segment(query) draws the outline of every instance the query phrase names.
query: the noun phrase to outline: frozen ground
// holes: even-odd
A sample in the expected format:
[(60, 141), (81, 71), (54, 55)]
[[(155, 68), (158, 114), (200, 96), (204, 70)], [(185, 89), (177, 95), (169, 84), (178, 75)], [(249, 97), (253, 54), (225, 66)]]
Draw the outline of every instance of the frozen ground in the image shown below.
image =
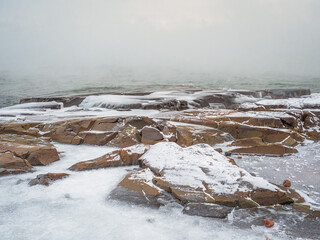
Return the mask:
[[(27, 174), (3, 177), (0, 180), (0, 239), (5, 240), (70, 239), (153, 239), (203, 239), (266, 239), (266, 235), (274, 239), (298, 239), (289, 235), (278, 225), (271, 229), (267, 229), (251, 221), (249, 216), (243, 218), (243, 213), (237, 213), (225, 220), (214, 219), (183, 215), (181, 206), (167, 206), (158, 210), (110, 201), (106, 199), (110, 192), (133, 167), (122, 167), (80, 172), (70, 172), (66, 169), (76, 162), (94, 158), (113, 150), (109, 147), (84, 146), (76, 146), (60, 144), (55, 144), (60, 154), (61, 160), (45, 167), (37, 167), (36, 172)], [(271, 166), (271, 173), (282, 166), (305, 167), (303, 163), (297, 166), (289, 158), (277, 158), (278, 164), (274, 166), (258, 159), (250, 161), (246, 158), (243, 159), (241, 165), (271, 180), (280, 174), (267, 174), (266, 166)], [(39, 174), (48, 172), (63, 172), (72, 173), (70, 177), (58, 181), (47, 187), (40, 185), (29, 187), (27, 181)], [(300, 177), (298, 173), (287, 173), (286, 177), (295, 176), (294, 185), (304, 190), (303, 185), (299, 183)], [(235, 224), (235, 220), (240, 216), (240, 220), (246, 224)], [(318, 152), (319, 145), (313, 145), (312, 149)], [(318, 186), (315, 182), (313, 190), (318, 192)], [(314, 181), (319, 180), (319, 174), (318, 178), (310, 177)], [(316, 158), (314, 163), (320, 159)], [(310, 166), (314, 171), (318, 171)]]

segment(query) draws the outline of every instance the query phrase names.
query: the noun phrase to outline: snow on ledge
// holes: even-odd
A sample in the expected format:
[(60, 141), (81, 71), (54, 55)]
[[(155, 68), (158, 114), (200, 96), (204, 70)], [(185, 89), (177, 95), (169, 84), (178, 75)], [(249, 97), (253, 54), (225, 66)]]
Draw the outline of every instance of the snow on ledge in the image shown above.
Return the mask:
[(213, 190), (215, 194), (233, 194), (237, 191), (244, 192), (251, 191), (258, 188), (271, 190), (272, 191), (281, 191), (279, 188), (262, 178), (253, 176), (245, 170), (230, 163), (228, 158), (222, 155), (206, 144), (200, 144), (185, 148), (181, 147), (175, 143), (169, 142), (162, 142), (154, 145), (141, 157), (145, 164), (159, 170), (170, 183), (182, 186), (191, 186), (191, 187), (204, 189), (203, 181), (208, 184), (209, 188)]

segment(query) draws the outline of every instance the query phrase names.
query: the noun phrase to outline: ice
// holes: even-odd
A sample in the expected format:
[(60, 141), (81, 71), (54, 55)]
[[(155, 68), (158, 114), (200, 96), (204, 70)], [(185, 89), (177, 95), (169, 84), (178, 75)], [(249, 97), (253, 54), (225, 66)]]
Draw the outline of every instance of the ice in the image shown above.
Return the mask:
[(298, 98), (280, 99), (276, 99), (270, 100), (272, 99), (265, 100), (261, 100), (255, 103), (258, 105), (282, 105), (287, 106), (285, 107), (289, 109), (292, 108), (302, 109), (305, 108), (311, 108), (315, 106), (320, 106), (320, 94), (318, 93), (314, 93), (309, 96), (307, 96), (303, 98)]
[[(220, 220), (183, 215), (180, 208), (163, 207), (158, 210), (106, 200), (108, 195), (129, 171), (132, 171), (134, 167), (122, 167), (79, 172), (69, 172), (65, 170), (74, 163), (100, 156), (114, 149), (106, 147), (75, 146), (60, 144), (55, 144), (60, 153), (61, 160), (48, 166), (38, 167), (35, 173), (2, 177), (0, 181), (0, 240), (35, 240), (39, 239), (54, 240), (58, 239), (71, 240), (76, 239), (81, 240), (94, 239), (101, 240), (110, 239), (125, 240), (129, 239), (136, 240), (152, 239), (156, 240), (169, 239), (185, 240), (208, 239), (232, 239), (236, 238), (240, 240), (263, 239), (265, 230), (240, 229)], [(29, 179), (33, 178), (38, 174), (48, 172), (67, 172), (72, 174), (67, 178), (57, 181), (48, 187), (40, 185), (31, 187), (27, 184)], [(274, 239), (289, 239), (285, 236), (279, 236), (275, 235)]]
[(20, 104), (15, 105), (3, 108), (4, 109), (38, 109), (55, 108), (61, 108), (63, 107), (63, 103), (59, 103), (55, 101), (50, 101), (52, 102), (35, 102)]

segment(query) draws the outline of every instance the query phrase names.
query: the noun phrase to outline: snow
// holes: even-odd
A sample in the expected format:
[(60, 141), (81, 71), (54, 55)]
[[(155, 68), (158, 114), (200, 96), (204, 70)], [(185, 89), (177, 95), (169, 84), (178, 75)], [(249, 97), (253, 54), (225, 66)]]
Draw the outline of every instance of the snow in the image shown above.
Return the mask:
[[(229, 159), (214, 150), (213, 148), (206, 144), (200, 144), (185, 148), (183, 148), (174, 143), (168, 142), (163, 142), (153, 145), (141, 158), (147, 166), (150, 166), (162, 172), (167, 180), (174, 184), (182, 186), (187, 185), (196, 188), (204, 189), (203, 182), (206, 182), (209, 186), (217, 194), (232, 194), (238, 191), (245, 192), (250, 190), (244, 182), (251, 183), (254, 189), (260, 188), (267, 189), (274, 191), (280, 189), (261, 178), (253, 176), (243, 169), (233, 165), (228, 161)], [(202, 170), (205, 169), (206, 173)]]
[(315, 93), (308, 96), (307, 96), (303, 98), (298, 98), (280, 99), (276, 99), (270, 100), (272, 99), (265, 100), (261, 100), (255, 103), (258, 105), (262, 105), (266, 106), (271, 105), (283, 105), (287, 108), (289, 109), (294, 108), (300, 109), (313, 107), (314, 106), (320, 106), (320, 95), (319, 93)]
[[(155, 240), (170, 239), (184, 240), (211, 239), (231, 239), (248, 240), (263, 239), (265, 229), (254, 231), (250, 229), (240, 229), (220, 220), (190, 216), (182, 214), (182, 208), (176, 207), (163, 207), (158, 210), (144, 207), (126, 204), (110, 200), (106, 200), (108, 195), (130, 170), (131, 171), (136, 167), (121, 167), (79, 172), (71, 172), (66, 169), (77, 162), (98, 157), (115, 149), (98, 146), (77, 146), (62, 144), (55, 144), (60, 154), (61, 160), (47, 166), (36, 167), (36, 172), (19, 175), (14, 175), (0, 178), (0, 196), (6, 196), (0, 198), (0, 240), (28, 240), (41, 239), (54, 240), (58, 239), (71, 240), (76, 239), (81, 240), (94, 239), (98, 240), (111, 239), (124, 240), (128, 239), (137, 240), (151, 239)], [(50, 172), (62, 172), (71, 173), (69, 177), (57, 181), (48, 187), (40, 185), (31, 187), (27, 184), (30, 179), (34, 178), (39, 174), (44, 174)], [(275, 233), (275, 239), (288, 239), (285, 235), (280, 237)]]
[(32, 102), (28, 103), (20, 104), (15, 105), (3, 108), (4, 109), (38, 109), (43, 109), (48, 108), (60, 106), (58, 107), (62, 108), (63, 107), (63, 103), (59, 103), (55, 101), (51, 101), (49, 102)]

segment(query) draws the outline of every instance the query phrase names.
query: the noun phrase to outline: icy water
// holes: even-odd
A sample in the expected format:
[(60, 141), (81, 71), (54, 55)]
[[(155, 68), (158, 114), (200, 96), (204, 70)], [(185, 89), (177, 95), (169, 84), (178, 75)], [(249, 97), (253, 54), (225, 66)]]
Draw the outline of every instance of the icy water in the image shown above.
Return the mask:
[(44, 68), (33, 71), (16, 72), (12, 71), (0, 71), (0, 107), (12, 105), (18, 103), (21, 98), (38, 96), (61, 95), (107, 92), (146, 91), (160, 90), (178, 88), (191, 88), (198, 87), (208, 89), (208, 88), (257, 89), (284, 88), (310, 88), (312, 92), (320, 92), (320, 76), (293, 76), (269, 73), (256, 75), (215, 73), (200, 71), (181, 70), (170, 68), (138, 68), (112, 67), (108, 66), (97, 68), (74, 68), (70, 69)]

